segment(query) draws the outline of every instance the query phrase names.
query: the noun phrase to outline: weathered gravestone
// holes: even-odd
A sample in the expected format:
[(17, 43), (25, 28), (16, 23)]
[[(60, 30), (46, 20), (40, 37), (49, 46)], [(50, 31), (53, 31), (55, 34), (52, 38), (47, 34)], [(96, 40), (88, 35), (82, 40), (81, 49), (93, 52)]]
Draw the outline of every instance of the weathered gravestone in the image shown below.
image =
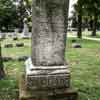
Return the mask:
[(33, 0), (33, 23), (32, 42), (32, 54), (31, 58), (26, 61), (26, 71), (24, 76), (21, 80), (23, 81), (20, 81), (20, 99), (23, 100), (76, 100), (77, 96), (77, 93), (73, 91), (71, 91), (70, 86), (70, 73), (68, 69), (68, 65), (66, 63), (64, 56), (64, 54), (66, 46), (66, 41), (67, 23), (68, 9), (69, 1), (67, 0)]
[(21, 38), (26, 39), (30, 38), (29, 35), (29, 29), (27, 23), (27, 19), (25, 18), (23, 22), (24, 22), (24, 26), (23, 31), (21, 35)]
[(17, 37), (18, 32), (18, 28), (17, 30), (16, 28), (13, 34), (13, 40), (18, 40), (18, 35)]
[(72, 40), (72, 48), (82, 48), (81, 44), (76, 41), (77, 40)]
[(7, 48), (13, 48), (13, 44), (8, 43), (10, 44), (5, 44), (4, 47)]
[(16, 47), (24, 47), (24, 43), (16, 43)]

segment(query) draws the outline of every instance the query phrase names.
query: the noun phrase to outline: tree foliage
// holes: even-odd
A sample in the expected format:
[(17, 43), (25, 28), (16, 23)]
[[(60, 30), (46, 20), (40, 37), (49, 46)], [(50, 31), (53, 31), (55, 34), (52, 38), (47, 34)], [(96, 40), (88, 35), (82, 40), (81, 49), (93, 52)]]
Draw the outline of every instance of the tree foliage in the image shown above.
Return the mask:
[(31, 21), (31, 7), (32, 1), (30, 0), (20, 0), (18, 5), (17, 8), (18, 22), (20, 23), (18, 24), (19, 26), (21, 32), (23, 28), (23, 24), (24, 18), (27, 18), (27, 20)]
[(82, 34), (81, 30), (82, 26), (81, 28), (82, 20), (84, 18), (89, 18), (87, 19), (91, 21), (89, 22), (93, 22), (91, 24), (93, 25), (89, 25), (92, 27), (92, 36), (96, 36), (96, 28), (98, 19), (100, 15), (100, 0), (78, 0), (77, 4), (74, 6), (76, 14), (79, 20), (78, 21), (79, 25), (78, 23), (78, 31), (79, 29), (78, 34), (79, 35), (81, 36)]
[[(31, 16), (31, 8), (32, 0), (0, 0), (0, 30), (4, 31), (3, 27), (7, 30), (5, 31), (10, 31), (8, 29), (12, 27), (16, 27), (19, 28), (19, 27), (23, 28), (23, 20), (25, 17), (28, 18), (30, 13)], [(18, 3), (18, 5), (15, 4)]]
[(11, 25), (15, 25), (16, 23), (15, 18), (16, 20), (16, 8), (12, 1), (10, 0), (0, 0), (0, 29), (1, 31), (3, 26), (4, 27), (8, 30), (8, 26)]
[(75, 8), (78, 21), (78, 30), (77, 34), (78, 38), (82, 38), (82, 18), (84, 10), (84, 0), (78, 0), (77, 4), (74, 5), (74, 9)]

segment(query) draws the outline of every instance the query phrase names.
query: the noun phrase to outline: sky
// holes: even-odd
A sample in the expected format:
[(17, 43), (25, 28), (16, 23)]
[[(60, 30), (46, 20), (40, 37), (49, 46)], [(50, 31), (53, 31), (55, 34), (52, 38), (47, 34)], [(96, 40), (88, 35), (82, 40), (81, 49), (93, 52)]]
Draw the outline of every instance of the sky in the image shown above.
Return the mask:
[(76, 0), (68, 0), (70, 1), (69, 10), (69, 17), (73, 16), (72, 15), (71, 13), (73, 10), (73, 4), (74, 4), (78, 1)]

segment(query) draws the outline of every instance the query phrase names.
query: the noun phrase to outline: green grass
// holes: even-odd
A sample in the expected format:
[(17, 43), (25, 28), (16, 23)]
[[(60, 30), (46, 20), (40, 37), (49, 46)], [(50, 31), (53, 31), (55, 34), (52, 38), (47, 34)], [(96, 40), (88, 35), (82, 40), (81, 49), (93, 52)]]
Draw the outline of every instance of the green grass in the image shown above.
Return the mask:
[(82, 35), (87, 37), (91, 37), (94, 38), (92, 37), (96, 38), (100, 38), (100, 31), (98, 31), (96, 32), (96, 36), (91, 36), (92, 32), (93, 31), (84, 32), (86, 31), (82, 32)]
[(8, 61), (10, 62), (5, 62), (4, 64), (5, 68), (6, 76), (4, 80), (0, 80), (0, 100), (18, 100), (18, 93), (19, 91), (18, 86), (18, 82), (19, 76), (21, 73), (22, 71), (23, 73), (24, 67), (24, 62), (12, 61)]
[[(0, 100), (18, 100), (18, 95), (19, 91), (18, 86), (18, 80), (20, 75), (24, 70), (25, 69), (24, 62), (19, 62), (16, 60), (14, 61), (4, 62), (5, 69), (6, 75), (5, 79), (0, 81)], [(29, 39), (20, 39), (16, 41), (14, 41), (11, 39), (5, 39), (7, 40), (3, 40), (2, 43), (2, 55), (5, 56), (16, 57), (14, 58), (21, 56), (30, 56), (31, 46), (31, 40)], [(4, 48), (4, 45), (9, 43), (11, 43), (15, 46), (12, 48)], [(20, 48), (15, 47), (16, 43), (24, 43), (25, 45), (24, 47), (20, 47)]]
[[(69, 38), (67, 42), (67, 48), (65, 54), (66, 59), (69, 65), (69, 67), (71, 71), (71, 83), (72, 87), (77, 89), (79, 94), (79, 100), (100, 100), (100, 42), (96, 42), (88, 40), (78, 40), (79, 44), (80, 42), (82, 46), (83, 47), (79, 49), (71, 48), (71, 42), (72, 38)], [(24, 62), (12, 61), (8, 61), (10, 62), (4, 62), (5, 67), (6, 75), (5, 79), (0, 81), (0, 100), (18, 100), (18, 78), (21, 73), (22, 72), (23, 72), (25, 65), (24, 67)], [(25, 47), (21, 48), (17, 48), (15, 47), (11, 49), (9, 48), (7, 49), (3, 48), (3, 55), (13, 56), (18, 57), (16, 56), (26, 55), (30, 55), (30, 45), (26, 45)], [(24, 40), (25, 45), (26, 44), (30, 44), (30, 40)], [(15, 42), (23, 42), (23, 40), (19, 40), (21, 41), (16, 41), (12, 43), (15, 44)], [(7, 42), (3, 41), (2, 46)]]
[(68, 62), (70, 67), (72, 78), (71, 83), (72, 81), (72, 86), (78, 89), (79, 95), (79, 100), (100, 100), (100, 78), (99, 80), (100, 74), (100, 43), (98, 42), (91, 41), (87, 40), (78, 40), (81, 44), (83, 48), (78, 49), (70, 48), (71, 46), (70, 40), (68, 43), (68, 50), (66, 50), (65, 57), (66, 55), (66, 59), (68, 59)]
[[(2, 50), (3, 56), (17, 57), (21, 56), (25, 56), (30, 55), (31, 47), (30, 49), (31, 45), (31, 40), (29, 39), (19, 39), (16, 41), (11, 40), (13, 39), (5, 39), (7, 40), (3, 40), (2, 45), (3, 49)], [(13, 44), (14, 47), (12, 48), (4, 48), (4, 45), (9, 43), (10, 45), (10, 43)], [(16, 47), (16, 43), (24, 43), (25, 46), (23, 47), (18, 47), (20, 48)]]

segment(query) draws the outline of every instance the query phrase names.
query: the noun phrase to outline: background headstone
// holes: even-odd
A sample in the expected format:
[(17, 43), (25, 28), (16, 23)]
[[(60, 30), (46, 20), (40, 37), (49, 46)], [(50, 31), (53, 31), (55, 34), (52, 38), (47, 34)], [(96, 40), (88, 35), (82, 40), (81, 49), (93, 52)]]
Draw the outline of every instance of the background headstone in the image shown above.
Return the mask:
[(24, 45), (24, 43), (16, 43), (16, 47), (23, 47)]
[(15, 29), (14, 33), (13, 34), (13, 40), (17, 40), (18, 38), (18, 29)]
[(13, 46), (13, 44), (5, 44), (4, 47), (7, 48), (12, 48)]
[(72, 48), (82, 48), (81, 44), (76, 41), (77, 40), (72, 40)]
[(26, 39), (30, 38), (29, 27), (28, 29), (27, 21), (26, 17), (23, 22), (24, 22), (24, 26), (23, 31), (21, 34), (21, 38), (26, 38)]

